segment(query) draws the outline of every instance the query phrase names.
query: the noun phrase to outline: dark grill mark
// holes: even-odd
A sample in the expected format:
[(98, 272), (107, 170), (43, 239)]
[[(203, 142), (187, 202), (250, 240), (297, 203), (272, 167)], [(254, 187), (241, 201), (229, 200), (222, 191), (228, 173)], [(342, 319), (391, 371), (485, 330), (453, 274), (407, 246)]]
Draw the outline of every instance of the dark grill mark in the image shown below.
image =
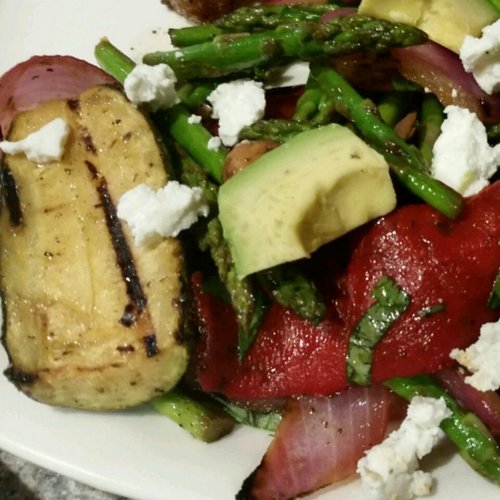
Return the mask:
[(96, 186), (101, 202), (111, 240), (126, 288), (127, 294), (131, 302), (125, 308), (124, 312), (120, 321), (126, 326), (131, 326), (144, 311), (147, 304), (147, 298), (143, 291), (136, 269), (134, 260), (122, 229), (121, 224), (117, 216), (115, 206), (111, 198), (105, 178), (98, 172), (96, 167), (89, 161), (85, 161), (88, 169), (92, 177), (96, 182)]
[(132, 304), (127, 304), (120, 320), (120, 323), (127, 327), (132, 325), (135, 322), (136, 318), (135, 309)]
[(147, 357), (152, 357), (159, 353), (156, 336), (155, 334), (150, 334), (152, 335), (144, 336), (143, 339)]
[(80, 108), (80, 103), (78, 99), (68, 99), (67, 102), (68, 108), (73, 112), (79, 112)]
[(116, 349), (121, 353), (131, 353), (135, 351), (135, 349), (133, 345), (127, 344), (128, 345), (119, 346), (118, 345)]
[(83, 144), (84, 142), (87, 151), (93, 154), (97, 154), (97, 150), (93, 142), (92, 136), (90, 134), (87, 130), (85, 130), (82, 136)]
[(4, 374), (7, 378), (9, 380), (17, 386), (26, 385), (30, 385), (34, 383), (37, 378), (36, 374), (24, 372), (12, 366), (11, 366), (5, 370)]
[(15, 179), (9, 167), (3, 162), (0, 172), (0, 180), (2, 187), (2, 194), (5, 205), (9, 213), (9, 219), (12, 226), (17, 227), (21, 225), (23, 221), (22, 211), (20, 201), (19, 193)]

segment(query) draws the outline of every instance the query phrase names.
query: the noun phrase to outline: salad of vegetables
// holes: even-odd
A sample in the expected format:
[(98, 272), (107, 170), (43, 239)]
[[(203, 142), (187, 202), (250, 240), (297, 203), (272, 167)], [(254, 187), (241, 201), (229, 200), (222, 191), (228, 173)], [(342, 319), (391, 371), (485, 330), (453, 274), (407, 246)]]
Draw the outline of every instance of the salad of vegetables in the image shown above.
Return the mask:
[[(435, 487), (431, 474), (419, 470), (419, 460), (447, 438), (473, 470), (500, 486), (500, 320), (500, 185), (496, 179), (500, 160), (500, 74), (500, 7), (495, 1), (414, 3), (364, 0), (360, 2), (267, 2), (237, 9), (211, 23), (169, 30), (173, 49), (147, 53), (139, 64), (106, 37), (95, 42), (96, 65), (68, 56), (37, 56), (17, 65), (0, 78), (0, 103), (2, 210), (0, 217), (0, 281), (4, 311), (3, 342), (10, 361), (5, 374), (20, 391), (43, 403), (86, 410), (118, 410), (145, 403), (178, 423), (200, 441), (213, 442), (227, 435), (237, 424), (258, 427), (274, 435), (262, 460), (234, 493), (240, 499), (294, 498), (360, 474), (365, 498), (412, 498), (430, 494)], [(305, 84), (287, 86), (284, 70), (297, 62), (309, 64)]]

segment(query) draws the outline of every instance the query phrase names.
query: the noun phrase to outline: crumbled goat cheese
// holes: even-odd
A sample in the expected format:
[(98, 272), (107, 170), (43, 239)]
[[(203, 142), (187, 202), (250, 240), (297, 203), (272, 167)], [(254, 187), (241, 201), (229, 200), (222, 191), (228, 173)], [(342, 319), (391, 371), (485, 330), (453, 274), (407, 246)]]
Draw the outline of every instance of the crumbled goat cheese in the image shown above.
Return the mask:
[(361, 476), (365, 499), (388, 500), (395, 499), (404, 500), (429, 494), (432, 488), (433, 481), (431, 475), (422, 471), (418, 470), (418, 460), (431, 451), (444, 435), (439, 426), (442, 420), (451, 414), (443, 398), (439, 399), (415, 396), (408, 407), (407, 415), (399, 428), (391, 433), (383, 442), (370, 449), (363, 458), (359, 460), (357, 470)]
[(262, 83), (246, 79), (241, 79), (230, 82), (221, 84), (208, 96), (208, 100), (211, 104), (213, 109), (212, 117), (219, 120), (219, 135), (224, 145), (229, 146), (233, 146), (237, 142), (239, 134), (244, 127), (253, 124), (264, 115), (265, 107), (266, 103), (265, 98), (265, 93)]
[(216, 151), (221, 147), (222, 143), (221, 138), (219, 137), (214, 137), (210, 138), (207, 144), (207, 148), (212, 151)]
[(486, 92), (490, 94), (500, 91), (500, 19), (492, 24), (483, 28), (481, 37), (477, 38), (469, 35), (466, 36), (460, 50), (460, 55), (464, 68), (467, 72), (472, 73), (479, 86)]
[(57, 161), (61, 159), (64, 153), (64, 148), (70, 132), (70, 127), (64, 119), (60, 118), (56, 118), (22, 140), (13, 142), (9, 141), (4, 141), (0, 142), (0, 149), (7, 154), (15, 155), (18, 154), (25, 154), (28, 159), (39, 164), (44, 164), (53, 161)]
[(203, 197), (201, 188), (191, 188), (176, 181), (169, 181), (164, 187), (155, 191), (145, 184), (141, 184), (123, 194), (118, 201), (117, 210), (117, 215), (129, 225), (136, 245), (141, 245), (147, 242), (157, 235), (165, 237), (169, 236), (176, 237), (180, 231), (188, 228), (197, 221), (199, 216), (208, 216), (209, 208)]
[(148, 107), (149, 111), (156, 111), (159, 109), (168, 109), (179, 102), (179, 98), (176, 92), (175, 86), (177, 79), (173, 70), (167, 64), (160, 64), (153, 66), (142, 64), (138, 64), (129, 74), (126, 78), (124, 84), (125, 93), (131, 102), (136, 105), (142, 104)]
[(188, 121), (189, 124), (197, 124), (201, 123), (202, 119), (202, 117), (198, 115), (193, 114), (189, 116), (187, 121)]
[(492, 148), (488, 143), (486, 129), (475, 114), (464, 108), (452, 105), (445, 108), (446, 118), (441, 127), (441, 133), (433, 146), (433, 158), (431, 170), (433, 176), (466, 196), (470, 196), (476, 193), (489, 184), (488, 180), (496, 171), (500, 163), (500, 144)]
[(479, 339), (465, 350), (453, 349), (450, 354), (451, 358), (456, 360), (473, 374), (464, 378), (468, 384), (481, 391), (497, 390), (500, 389), (500, 320), (495, 323), (487, 323), (481, 326)]

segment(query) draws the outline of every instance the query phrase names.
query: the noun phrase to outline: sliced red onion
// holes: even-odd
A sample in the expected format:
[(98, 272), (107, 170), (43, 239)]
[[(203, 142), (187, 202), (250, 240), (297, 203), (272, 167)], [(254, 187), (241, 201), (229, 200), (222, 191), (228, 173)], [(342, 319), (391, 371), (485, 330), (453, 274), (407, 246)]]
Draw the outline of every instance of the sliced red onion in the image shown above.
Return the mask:
[(433, 92), (444, 106), (453, 104), (467, 108), (476, 113), (483, 122), (492, 124), (500, 123), (500, 95), (489, 95), (480, 88), (471, 74), (465, 71), (458, 55), (439, 44), (430, 41), (423, 44), (401, 48), (393, 49), (391, 53), (394, 59), (398, 60), (400, 72), (408, 79)]
[(353, 387), (331, 398), (302, 398), (292, 401), (288, 407), (275, 436), (260, 465), (245, 482), (242, 489), (242, 498), (273, 498), (288, 499), (312, 491), (350, 476), (355, 472), (357, 463), (367, 449), (380, 442), (385, 437), (390, 411), (390, 400), (387, 390), (380, 385), (367, 388)]
[(42, 102), (53, 99), (69, 99), (77, 97), (81, 92), (94, 85), (117, 82), (113, 78), (97, 67), (85, 61), (69, 56), (36, 56), (15, 66), (0, 78), (0, 134), (5, 138), (16, 113), (34, 108)]
[(322, 16), (321, 21), (322, 22), (327, 22), (331, 20), (332, 19), (340, 17), (353, 15), (357, 13), (357, 9), (348, 7), (342, 7), (329, 12)]
[(443, 387), (465, 408), (476, 414), (488, 428), (493, 435), (500, 436), (500, 396), (494, 391), (481, 392), (464, 381), (466, 374), (463, 370), (455, 369), (448, 369), (438, 372), (435, 376)]

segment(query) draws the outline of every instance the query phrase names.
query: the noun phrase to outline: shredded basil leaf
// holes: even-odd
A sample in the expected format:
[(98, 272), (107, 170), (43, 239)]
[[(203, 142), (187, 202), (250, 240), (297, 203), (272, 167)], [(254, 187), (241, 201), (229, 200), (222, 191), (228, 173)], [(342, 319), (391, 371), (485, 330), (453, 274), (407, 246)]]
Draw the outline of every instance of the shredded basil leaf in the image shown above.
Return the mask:
[(254, 292), (255, 307), (251, 319), (249, 327), (247, 330), (239, 329), (238, 334), (238, 355), (240, 362), (244, 359), (246, 353), (253, 343), (257, 335), (265, 315), (268, 308), (268, 301), (263, 292), (257, 288), (256, 288)]
[(496, 309), (500, 308), (500, 271), (497, 275), (495, 280), (493, 286), (488, 302), (488, 307), (491, 309)]
[(418, 312), (418, 316), (422, 317), (426, 317), (445, 311), (446, 308), (444, 303), (442, 302), (424, 308), (422, 309)]
[(266, 430), (274, 433), (282, 419), (282, 415), (279, 411), (261, 412), (253, 411), (239, 406), (222, 398), (216, 397), (216, 400), (221, 403), (224, 409), (237, 423)]
[(410, 296), (405, 292), (388, 276), (382, 276), (371, 292), (376, 301), (367, 311), (356, 326), (350, 338), (347, 356), (347, 377), (350, 382), (360, 385), (371, 385), (371, 370), (373, 358), (373, 350), (375, 346), (383, 337), (397, 318), (405, 311), (410, 303)]

